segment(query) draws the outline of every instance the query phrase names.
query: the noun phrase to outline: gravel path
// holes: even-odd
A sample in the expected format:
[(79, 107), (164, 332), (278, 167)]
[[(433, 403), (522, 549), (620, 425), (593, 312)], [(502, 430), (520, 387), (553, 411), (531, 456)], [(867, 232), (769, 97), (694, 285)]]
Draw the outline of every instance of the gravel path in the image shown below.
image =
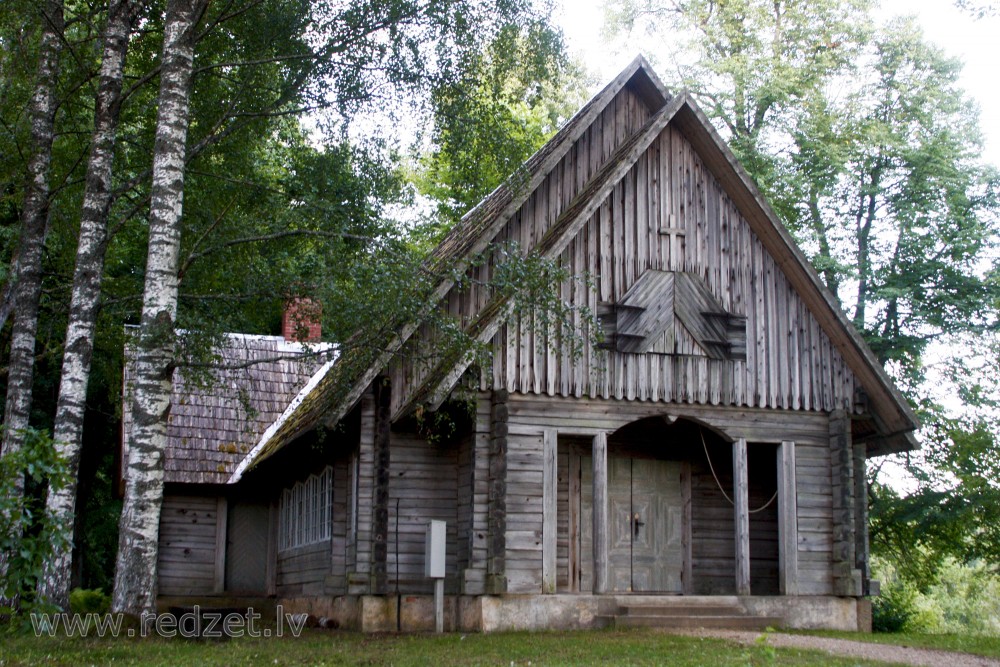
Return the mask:
[[(768, 644), (775, 647), (808, 649), (825, 651), (835, 655), (901, 664), (932, 667), (944, 666), (949, 667), (1000, 667), (1000, 661), (993, 659), (964, 653), (848, 640), (805, 635), (795, 635), (779, 633), (768, 633)], [(732, 640), (750, 646), (757, 641), (761, 633), (742, 631), (716, 630), (696, 630), (689, 634)]]

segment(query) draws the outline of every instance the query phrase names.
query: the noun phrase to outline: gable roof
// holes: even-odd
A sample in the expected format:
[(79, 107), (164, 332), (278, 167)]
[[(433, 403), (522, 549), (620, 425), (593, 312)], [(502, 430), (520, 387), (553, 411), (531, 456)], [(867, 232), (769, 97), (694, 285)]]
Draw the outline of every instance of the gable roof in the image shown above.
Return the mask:
[[(913, 412), (887, 375), (745, 171), (688, 94), (670, 97), (645, 60), (639, 57), (586, 105), (516, 173), (464, 217), (429, 256), (421, 268), (432, 281), (426, 315), (456, 283), (450, 276), (464, 271), (475, 256), (482, 252), (603, 110), (626, 85), (654, 112), (644, 125), (615, 150), (531, 249), (544, 257), (557, 257), (638, 159), (669, 123), (682, 132), (740, 210), (868, 393), (880, 437), (869, 446), (870, 454), (915, 449), (912, 431), (919, 425)], [(421, 324), (418, 317), (393, 327), (379, 353), (349, 352), (316, 380), (309, 392), (296, 400), (269, 429), (229, 479), (236, 482), (245, 470), (263, 460), (302, 433), (318, 424), (338, 422)], [(458, 351), (441, 358), (394, 418), (421, 404), (438, 407), (473, 360), (471, 355)], [(496, 295), (467, 323), (466, 334), (480, 342), (490, 341), (510, 313), (512, 305), (508, 297)]]

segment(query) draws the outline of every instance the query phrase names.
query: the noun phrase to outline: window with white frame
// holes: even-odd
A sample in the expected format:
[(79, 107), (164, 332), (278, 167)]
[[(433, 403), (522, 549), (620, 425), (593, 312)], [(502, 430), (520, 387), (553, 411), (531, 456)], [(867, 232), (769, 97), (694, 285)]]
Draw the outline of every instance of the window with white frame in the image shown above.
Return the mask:
[(280, 499), (279, 514), (280, 521), (279, 540), (279, 549), (287, 549), (302, 546), (330, 539), (332, 518), (332, 468), (328, 467), (321, 472), (295, 484), (290, 488), (284, 490)]

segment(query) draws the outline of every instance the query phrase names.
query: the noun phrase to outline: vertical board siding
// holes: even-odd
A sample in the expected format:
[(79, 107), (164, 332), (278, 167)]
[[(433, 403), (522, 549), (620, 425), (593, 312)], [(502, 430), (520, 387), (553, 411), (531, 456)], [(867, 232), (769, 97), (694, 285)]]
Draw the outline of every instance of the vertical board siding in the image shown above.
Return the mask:
[(217, 516), (218, 499), (214, 496), (164, 495), (159, 530), (158, 575), (159, 595), (188, 595), (211, 594), (215, 589), (215, 575)]
[[(494, 336), (492, 386), (520, 393), (683, 402), (697, 404), (826, 411), (851, 407), (855, 378), (780, 269), (779, 259), (772, 257), (681, 132), (669, 125), (629, 170), (559, 257), (576, 277), (590, 276), (592, 290), (577, 278), (558, 287), (565, 302), (596, 312), (598, 303), (617, 303), (646, 269), (689, 272), (701, 278), (726, 311), (748, 318), (747, 361), (709, 359), (679, 321), (648, 354), (633, 354), (589, 348), (580, 356), (560, 347), (557, 331), (539, 331), (529, 313), (512, 319)], [(494, 238), (496, 246), (532, 247), (625, 138), (649, 116), (626, 87)], [(427, 376), (435, 347), (442, 335), (427, 324), (392, 365), (393, 411), (406, 403)], [(468, 284), (454, 288), (443, 305), (458, 322), (467, 323), (488, 299), (492, 266), (503, 262), (500, 247), (494, 247), (490, 260), (470, 269)], [(588, 333), (584, 319), (576, 316), (573, 323), (576, 335), (586, 340)]]

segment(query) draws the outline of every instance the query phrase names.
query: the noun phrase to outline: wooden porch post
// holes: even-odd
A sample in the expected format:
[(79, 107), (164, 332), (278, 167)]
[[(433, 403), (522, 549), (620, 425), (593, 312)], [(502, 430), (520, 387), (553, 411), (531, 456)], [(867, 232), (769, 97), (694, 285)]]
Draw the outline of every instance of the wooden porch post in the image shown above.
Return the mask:
[(593, 473), (593, 581), (595, 594), (601, 594), (607, 592), (608, 584), (608, 483), (607, 433), (600, 433), (594, 437), (592, 451)]
[(543, 530), (542, 553), (542, 592), (547, 594), (556, 593), (557, 547), (557, 502), (558, 470), (557, 447), (557, 431), (553, 429), (545, 429), (543, 437)]
[(741, 595), (750, 595), (749, 521), (748, 492), (747, 444), (745, 439), (741, 438), (733, 443), (733, 487), (735, 518), (735, 564), (736, 594)]
[(798, 595), (797, 508), (795, 462), (795, 442), (783, 441), (778, 449), (777, 476), (779, 542), (779, 582), (780, 592), (785, 595)]

